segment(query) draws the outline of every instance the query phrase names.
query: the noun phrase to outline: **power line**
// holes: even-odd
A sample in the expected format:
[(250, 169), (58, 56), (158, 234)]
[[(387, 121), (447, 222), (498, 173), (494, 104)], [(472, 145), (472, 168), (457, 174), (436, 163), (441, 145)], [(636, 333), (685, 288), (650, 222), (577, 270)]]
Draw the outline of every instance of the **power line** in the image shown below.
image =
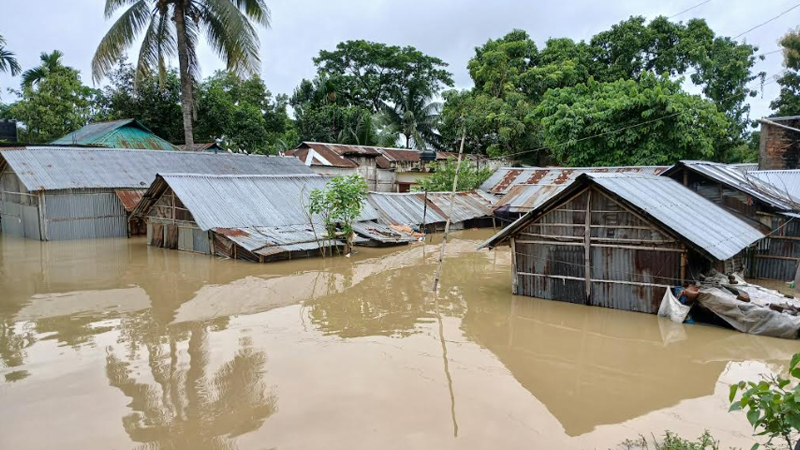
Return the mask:
[(697, 8), (701, 6), (710, 2), (712, 0), (705, 0), (705, 1), (686, 9), (679, 12), (668, 17), (668, 19), (671, 19), (675, 17), (680, 15)]
[(732, 38), (734, 40), (759, 28), (770, 23), (775, 20), (779, 18), (793, 10), (800, 7), (800, 4), (797, 4), (786, 10), (782, 12), (776, 16), (768, 20), (749, 29)]

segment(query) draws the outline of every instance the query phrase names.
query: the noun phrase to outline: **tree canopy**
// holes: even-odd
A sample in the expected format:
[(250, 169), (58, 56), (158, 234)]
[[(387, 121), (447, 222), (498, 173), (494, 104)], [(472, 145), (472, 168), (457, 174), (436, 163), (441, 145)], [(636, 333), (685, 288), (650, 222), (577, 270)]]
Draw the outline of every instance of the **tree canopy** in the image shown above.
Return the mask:
[(800, 115), (800, 29), (789, 31), (779, 42), (783, 50), (784, 60), (786, 71), (782, 77), (777, 81), (781, 88), (779, 97), (770, 104), (770, 107), (775, 110), (778, 116), (789, 116)]
[[(762, 74), (752, 74), (757, 48), (715, 35), (703, 20), (693, 19), (684, 24), (659, 17), (648, 23), (643, 17), (632, 17), (594, 36), (589, 42), (576, 42), (567, 38), (549, 39), (540, 50), (525, 31), (517, 30), (477, 48), (467, 67), (476, 86), (470, 90), (446, 92), (440, 130), (446, 147), (454, 149), (463, 119), (468, 125), (467, 148), (469, 152), (484, 152), (493, 156), (516, 155), (535, 163), (582, 161), (582, 164), (601, 164), (614, 158), (601, 155), (597, 157), (566, 158), (562, 150), (551, 147), (565, 139), (565, 147), (570, 147), (578, 126), (607, 131), (645, 120), (649, 117), (620, 117), (620, 111), (634, 112), (622, 105), (632, 105), (641, 100), (658, 101), (671, 113), (673, 107), (700, 107), (693, 120), (702, 136), (702, 151), (692, 146), (695, 155), (699, 151), (709, 158), (728, 159), (748, 140), (749, 110), (746, 99), (756, 93), (748, 84)], [(615, 139), (616, 152), (627, 155), (655, 151), (661, 146), (649, 140), (632, 139), (629, 132), (627, 139)], [(667, 83), (682, 75), (701, 90), (704, 97), (688, 95), (679, 83)], [(655, 88), (653, 82), (659, 85), (657, 95), (672, 97), (657, 99), (641, 95)], [(609, 141), (590, 140), (585, 147), (602, 148)], [(663, 159), (686, 157), (690, 154), (671, 152), (663, 155)], [(709, 113), (712, 106), (725, 117), (724, 123), (718, 123), (721, 116)], [(652, 113), (660, 108), (650, 108), (641, 104), (640, 109)], [(614, 104), (607, 105), (602, 102), (603, 97)], [(727, 133), (719, 134), (721, 124)], [(585, 137), (593, 133), (578, 133)], [(612, 93), (621, 97), (608, 97)]]

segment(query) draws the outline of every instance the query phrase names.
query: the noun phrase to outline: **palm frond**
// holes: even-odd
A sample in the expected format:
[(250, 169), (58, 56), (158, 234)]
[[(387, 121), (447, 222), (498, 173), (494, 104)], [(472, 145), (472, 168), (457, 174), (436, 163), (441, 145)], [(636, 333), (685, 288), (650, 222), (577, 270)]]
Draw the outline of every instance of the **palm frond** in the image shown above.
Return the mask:
[(27, 70), (22, 73), (21, 81), (22, 87), (31, 87), (36, 84), (44, 78), (47, 74), (47, 69), (43, 66), (38, 66)]
[(95, 82), (99, 82), (114, 66), (125, 50), (133, 44), (141, 31), (154, 19), (155, 11), (151, 11), (147, 0), (136, 0), (111, 27), (98, 46), (92, 61), (92, 77)]
[(117, 10), (125, 6), (130, 5), (134, 3), (139, 0), (106, 0), (105, 4), (104, 13), (105, 18), (108, 19), (112, 17)]
[(0, 43), (0, 72), (7, 72), (14, 76), (18, 75), (21, 71), (21, 67), (18, 62), (13, 52), (6, 50)]
[(139, 82), (151, 73), (155, 67), (158, 70), (159, 80), (162, 86), (165, 79), (168, 60), (177, 54), (177, 45), (174, 27), (173, 23), (165, 12), (163, 13), (159, 11), (156, 17), (152, 20), (145, 34), (140, 50), (137, 65), (136, 76), (134, 80), (134, 86), (137, 87)]
[(203, 8), (199, 10), (208, 43), (222, 59), (226, 61), (228, 70), (239, 75), (258, 73), (260, 68), (259, 41), (257, 32), (244, 13), (230, 0), (205, 0)]
[(269, 8), (263, 0), (232, 0), (235, 4), (248, 18), (265, 27), (270, 27), (271, 23), (271, 12)]

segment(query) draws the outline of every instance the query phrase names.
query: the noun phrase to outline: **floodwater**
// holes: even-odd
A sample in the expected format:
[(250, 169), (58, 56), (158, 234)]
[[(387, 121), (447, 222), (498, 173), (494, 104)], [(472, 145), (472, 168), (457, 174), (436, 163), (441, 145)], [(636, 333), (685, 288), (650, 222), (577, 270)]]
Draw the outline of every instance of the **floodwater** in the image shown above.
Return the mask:
[(260, 265), (147, 247), (140, 238), (44, 243), (0, 235), (0, 449), (350, 449), (615, 448), (622, 440), (671, 430), (693, 438), (708, 428), (725, 446), (751, 447), (750, 429), (742, 413), (726, 413), (729, 384), (781, 370), (800, 346), (796, 341), (751, 336), (700, 325), (676, 325), (649, 315), (510, 296), (510, 257), (507, 249), (477, 252), (473, 250), (491, 231), (461, 231), (448, 246), (439, 297), (430, 294), (439, 245), (430, 244), (390, 249), (363, 249), (351, 258), (301, 260)]

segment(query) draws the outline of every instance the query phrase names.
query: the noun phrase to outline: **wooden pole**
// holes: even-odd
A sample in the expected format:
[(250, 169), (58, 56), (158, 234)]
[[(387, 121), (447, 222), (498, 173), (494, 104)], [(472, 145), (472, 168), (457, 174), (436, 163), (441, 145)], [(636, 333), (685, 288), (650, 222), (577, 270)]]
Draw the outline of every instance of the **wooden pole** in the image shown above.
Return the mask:
[(585, 302), (587, 305), (590, 301), (591, 295), (591, 264), (590, 260), (591, 244), (591, 210), (592, 190), (587, 191), (587, 201), (585, 218), (584, 231), (585, 235), (584, 240), (585, 245), (584, 249), (585, 253), (584, 258), (585, 280)]
[(518, 291), (518, 281), (517, 256), (517, 251), (515, 239), (511, 237), (510, 242), (511, 251), (512, 273), (512, 293), (515, 295), (521, 294)]
[(440, 279), (448, 236), (455, 200), (455, 196), (461, 164), (466, 134), (466, 128), (464, 125), (462, 133), (462, 138), (459, 150), (458, 158), (450, 200), (449, 210), (444, 232), (443, 240), (438, 262), (438, 265), (434, 280), (433, 291), (437, 292)]
[(424, 199), (423, 218), (421, 231), (424, 236), (426, 233), (425, 229), (426, 225), (427, 203), (428, 203), (428, 192), (427, 187), (424, 192)]

